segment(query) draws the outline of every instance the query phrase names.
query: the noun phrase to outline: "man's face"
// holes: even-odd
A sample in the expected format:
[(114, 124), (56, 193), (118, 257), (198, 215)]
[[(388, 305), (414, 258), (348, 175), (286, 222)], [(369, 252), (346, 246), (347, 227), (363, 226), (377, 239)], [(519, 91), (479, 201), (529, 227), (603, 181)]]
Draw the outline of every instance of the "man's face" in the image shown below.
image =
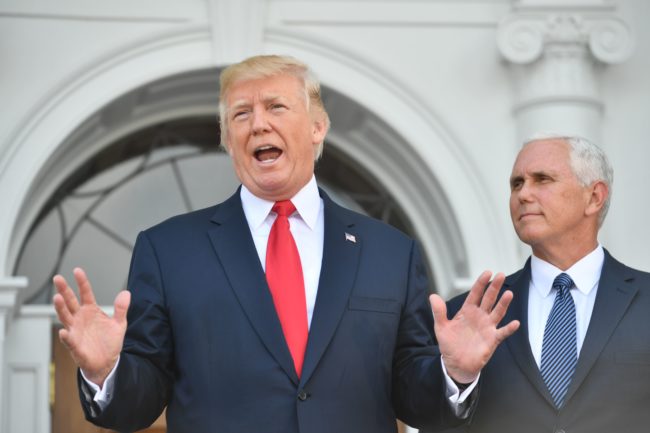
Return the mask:
[(230, 88), (227, 97), (227, 148), (232, 158), (237, 175), (241, 182), (255, 195), (266, 200), (275, 201), (291, 198), (310, 180), (314, 169), (314, 159), (316, 147), (324, 138), (326, 132), (325, 123), (307, 110), (303, 83), (296, 77), (284, 74), (271, 77), (237, 82)]
[(595, 219), (591, 210), (586, 211), (590, 204), (591, 188), (581, 186), (570, 166), (569, 146), (565, 141), (557, 139), (533, 141), (522, 149), (515, 162), (510, 180), (511, 191), (510, 202), (510, 213), (515, 230), (520, 239), (531, 246), (534, 252), (541, 251), (549, 251), (558, 246), (574, 246), (593, 241)]

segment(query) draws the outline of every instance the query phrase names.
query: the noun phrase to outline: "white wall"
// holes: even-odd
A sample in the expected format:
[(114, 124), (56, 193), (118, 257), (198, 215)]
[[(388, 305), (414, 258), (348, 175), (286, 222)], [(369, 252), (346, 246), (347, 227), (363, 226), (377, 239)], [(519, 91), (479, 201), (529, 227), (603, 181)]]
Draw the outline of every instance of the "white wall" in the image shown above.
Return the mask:
[(650, 28), (648, 24), (650, 17), (650, 2), (643, 0), (629, 0), (620, 3), (619, 15), (632, 26), (635, 34), (635, 49), (630, 59), (621, 65), (605, 68), (602, 72), (602, 92), (606, 104), (603, 119), (603, 144), (614, 166), (614, 190), (610, 213), (603, 228), (601, 240), (617, 258), (629, 265), (650, 272), (650, 226), (647, 221), (650, 210), (650, 125)]

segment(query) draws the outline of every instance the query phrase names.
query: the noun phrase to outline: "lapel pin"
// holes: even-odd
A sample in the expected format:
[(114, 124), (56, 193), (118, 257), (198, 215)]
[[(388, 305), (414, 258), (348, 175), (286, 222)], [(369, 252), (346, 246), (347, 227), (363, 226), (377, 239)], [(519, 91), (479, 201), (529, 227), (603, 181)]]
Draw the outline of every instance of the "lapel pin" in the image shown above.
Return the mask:
[(346, 242), (347, 241), (349, 241), (353, 243), (356, 243), (356, 237), (353, 235), (346, 232), (345, 235)]

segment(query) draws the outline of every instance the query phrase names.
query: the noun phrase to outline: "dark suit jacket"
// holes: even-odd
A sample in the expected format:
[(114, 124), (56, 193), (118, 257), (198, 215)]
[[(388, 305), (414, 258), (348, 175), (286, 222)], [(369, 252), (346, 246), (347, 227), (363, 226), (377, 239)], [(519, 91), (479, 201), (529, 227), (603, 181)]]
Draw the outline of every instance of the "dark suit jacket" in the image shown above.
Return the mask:
[[(123, 431), (139, 430), (155, 420), (166, 405), (168, 432), (307, 433), (375, 433), (396, 432), (396, 416), (413, 425), (434, 427), (455, 421), (444, 398), (440, 360), (433, 343), (432, 317), (427, 298), (428, 283), (425, 270), (415, 242), (389, 226), (339, 207), (324, 195), (324, 245), (322, 269), (301, 378), (297, 377), (241, 205), (239, 193), (217, 206), (173, 218), (140, 234), (133, 255), (128, 286), (132, 293), (127, 333), (116, 376), (114, 396), (109, 406), (100, 413), (82, 398), (87, 418), (99, 425)], [(346, 232), (354, 236), (356, 242), (346, 238)]]
[[(514, 298), (503, 323), (516, 319), (521, 321), (521, 328), (500, 346), (483, 371), (480, 381), (480, 394), (475, 412), (469, 426), (453, 430), (486, 433), (547, 433), (563, 431), (569, 433), (650, 432), (650, 274), (632, 269), (617, 261), (605, 250), (605, 259), (592, 316), (565, 404), (561, 410), (556, 410), (534, 360), (530, 347), (527, 329), (528, 294), (530, 278), (530, 259), (522, 270), (507, 277), (504, 288), (514, 291)], [(449, 301), (450, 314), (458, 310), (465, 297), (461, 296)]]

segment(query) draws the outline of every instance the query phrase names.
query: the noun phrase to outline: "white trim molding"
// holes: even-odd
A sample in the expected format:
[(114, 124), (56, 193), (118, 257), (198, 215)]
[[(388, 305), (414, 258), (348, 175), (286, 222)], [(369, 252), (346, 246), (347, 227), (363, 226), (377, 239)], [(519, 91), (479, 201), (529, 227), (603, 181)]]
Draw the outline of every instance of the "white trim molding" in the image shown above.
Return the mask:
[(20, 289), (27, 287), (27, 279), (24, 277), (13, 277), (9, 278), (5, 277), (0, 279), (0, 346), (6, 335), (7, 334), (12, 317), (18, 304), (18, 296)]

